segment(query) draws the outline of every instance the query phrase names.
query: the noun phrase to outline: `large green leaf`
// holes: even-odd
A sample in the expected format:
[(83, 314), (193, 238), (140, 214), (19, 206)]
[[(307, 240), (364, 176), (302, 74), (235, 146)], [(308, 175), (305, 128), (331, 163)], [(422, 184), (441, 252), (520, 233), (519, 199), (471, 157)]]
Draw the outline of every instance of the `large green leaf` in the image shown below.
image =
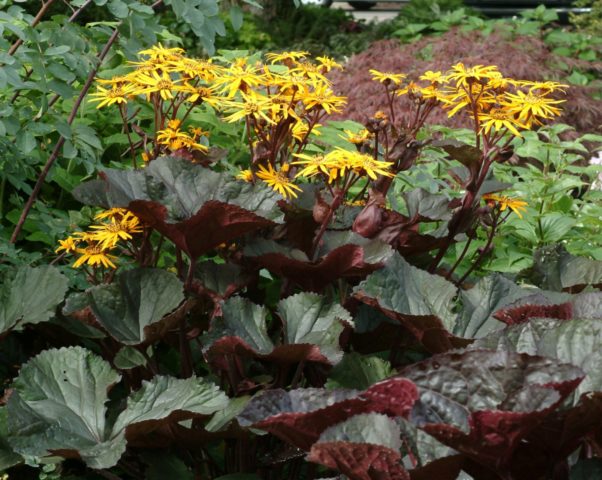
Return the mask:
[(385, 415), (374, 413), (367, 413), (356, 415), (327, 429), (321, 434), (319, 440), (312, 446), (307, 460), (338, 470), (350, 478), (357, 479), (386, 478), (401, 480), (409, 480), (410, 476), (401, 464), (401, 433), (400, 428), (394, 420)]
[(373, 357), (362, 355), (356, 352), (352, 352), (344, 355), (343, 360), (333, 368), (329, 375), (329, 379), (326, 384), (326, 388), (344, 388), (365, 389), (378, 382), (393, 375), (394, 371), (389, 362), (378, 357)]
[(107, 169), (102, 174), (103, 181), (94, 181), (83, 184), (74, 190), (73, 195), (84, 203), (109, 207), (117, 206), (126, 207), (131, 202), (137, 200), (157, 201), (168, 208), (168, 221), (179, 221), (193, 216), (203, 204), (210, 200), (233, 204), (253, 211), (275, 220), (282, 215), (274, 206), (280, 197), (264, 185), (259, 184), (255, 185), (238, 181), (232, 175), (213, 171), (180, 158), (172, 157), (164, 157), (154, 160), (146, 169), (136, 170)]
[(538, 284), (543, 288), (558, 291), (575, 287), (580, 287), (588, 285), (598, 285), (602, 284), (602, 261), (593, 260), (583, 257), (579, 257), (569, 254), (561, 243), (560, 244), (539, 249), (534, 256), (534, 277)]
[(120, 378), (107, 362), (81, 347), (72, 347), (44, 351), (24, 365), (14, 383), (14, 391), (8, 402), (8, 418), (9, 442), (15, 451), (23, 455), (44, 456), (53, 451), (76, 452), (92, 468), (105, 468), (114, 465), (125, 450), (125, 438), (121, 435), (115, 438), (110, 438), (106, 419), (108, 391)]
[(344, 328), (344, 324), (352, 325), (352, 317), (341, 305), (327, 301), (325, 297), (315, 294), (304, 292), (289, 297), (280, 301), (278, 305), (278, 311), (284, 323), (287, 343), (292, 344), (310, 344), (317, 345), (322, 353), (333, 364), (341, 360), (342, 352), (339, 347), (339, 338)]
[(93, 287), (87, 291), (90, 306), (97, 319), (110, 334), (121, 343), (130, 345), (143, 343), (147, 338), (145, 328), (159, 321), (167, 314), (176, 308), (184, 298), (182, 282), (173, 274), (160, 269), (139, 268), (123, 272), (119, 275), (114, 283)]
[(135, 424), (138, 428), (143, 423), (151, 423), (165, 419), (174, 414), (182, 414), (186, 417), (197, 415), (209, 415), (228, 407), (228, 397), (215, 385), (202, 379), (194, 377), (182, 379), (166, 376), (155, 376), (150, 382), (143, 382), (143, 387), (129, 397), (126, 409), (119, 415), (113, 428), (114, 436), (118, 435), (124, 430), (133, 429)]
[(602, 311), (598, 311), (598, 318), (566, 320), (542, 319), (533, 319), (525, 323), (509, 326), (502, 330), (498, 330), (475, 342), (471, 348), (489, 348), (503, 351), (516, 352), (555, 358), (564, 363), (568, 363), (578, 366), (586, 373), (586, 377), (576, 390), (576, 400), (582, 393), (602, 390), (602, 371), (599, 367), (602, 363)]
[(456, 286), (439, 276), (430, 274), (409, 264), (400, 254), (394, 254), (386, 264), (384, 268), (375, 272), (357, 286), (354, 291), (354, 296), (363, 302), (379, 309), (388, 316), (398, 321), (410, 331), (430, 349), (434, 351), (440, 351), (451, 348), (453, 340), (448, 332), (452, 330), (454, 324), (453, 301), (456, 294)]
[(53, 266), (42, 266), (40, 267), (21, 267), (17, 269), (13, 277), (5, 281), (0, 290), (0, 335), (10, 330), (19, 330), (26, 324), (35, 324), (49, 320), (54, 314), (55, 308), (63, 300), (68, 287), (68, 279)]
[(309, 293), (301, 293), (282, 300), (278, 305), (278, 311), (284, 323), (284, 343), (276, 345), (268, 335), (266, 321), (267, 311), (265, 307), (256, 305), (241, 297), (235, 297), (228, 300), (222, 306), (223, 315), (212, 320), (210, 330), (202, 338), (204, 349), (211, 361), (220, 363), (220, 360), (231, 354), (243, 354), (291, 363), (307, 360), (335, 364), (343, 357), (339, 347), (339, 337), (345, 326), (351, 324), (351, 316), (344, 308), (335, 303), (328, 302), (323, 296)]
[(115, 465), (125, 450), (126, 440), (144, 434), (162, 422), (179, 421), (199, 415), (209, 415), (226, 408), (228, 404), (228, 397), (213, 384), (198, 378), (179, 379), (163, 376), (155, 376), (151, 381), (143, 383), (142, 388), (129, 397), (125, 410), (120, 413), (112, 427), (107, 417), (115, 418), (116, 412), (107, 413), (108, 390), (121, 379), (105, 360), (80, 347), (45, 350), (22, 367), (8, 402), (8, 442), (15, 452), (23, 455), (44, 456), (54, 452), (67, 457), (78, 455), (91, 468), (108, 468)]
[(8, 413), (6, 407), (0, 407), (0, 473), (9, 468), (19, 463), (23, 460), (21, 456), (13, 451), (7, 441), (7, 417)]

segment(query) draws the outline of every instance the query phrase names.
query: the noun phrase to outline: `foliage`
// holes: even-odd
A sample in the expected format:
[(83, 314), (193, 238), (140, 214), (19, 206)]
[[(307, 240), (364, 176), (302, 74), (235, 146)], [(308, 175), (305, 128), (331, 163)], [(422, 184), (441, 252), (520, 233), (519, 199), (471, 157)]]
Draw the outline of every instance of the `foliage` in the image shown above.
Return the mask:
[(577, 7), (591, 8), (590, 12), (571, 16), (571, 21), (578, 27), (589, 31), (595, 34), (600, 32), (602, 28), (602, 2), (599, 0), (580, 0), (575, 2)]
[[(602, 274), (601, 264), (550, 245), (556, 238), (546, 238), (521, 286), (497, 274), (472, 283), (473, 273), (484, 266), (501, 230), (511, 228), (514, 216), (538, 223), (557, 203), (550, 190), (569, 173), (579, 176), (588, 171), (574, 170), (574, 152), (591, 136), (568, 142), (559, 138), (561, 126), (541, 127), (560, 114), (564, 84), (506, 78), (495, 66), (455, 64), (445, 71), (427, 71), (413, 81), (400, 72), (372, 70), (371, 75), (387, 101), (363, 126), (350, 121), (323, 125), (327, 114), (341, 111), (346, 99), (334, 93), (326, 74), (341, 67), (326, 55), (313, 60), (302, 50), (247, 57), (238, 51), (207, 59), (187, 58), (181, 48), (159, 45), (140, 51), (140, 61), (104, 74), (92, 96), (102, 117), (115, 110), (122, 122), (122, 136), (111, 151), (127, 157), (72, 189), (77, 200), (88, 205), (58, 246), (52, 265), (3, 269), (2, 354), (4, 394), (0, 407), (0, 468), (16, 479), (32, 473), (60, 478), (274, 478), (418, 478), (456, 479), (460, 474), (487, 479), (551, 478), (570, 469), (569, 459), (581, 446), (584, 458), (596, 451), (602, 408), (597, 370)], [(458, 135), (424, 137), (426, 119), (437, 110), (467, 117), (474, 129)], [(508, 166), (514, 149), (542, 163), (542, 191), (524, 173)], [(467, 239), (481, 248), (473, 255), (455, 254)], [(421, 152), (438, 160), (436, 172), (418, 161)], [(579, 461), (572, 473), (586, 474), (598, 465)], [(402, 189), (416, 172), (423, 188)], [(585, 186), (572, 179), (554, 194)], [(526, 202), (510, 195), (508, 188), (530, 195)], [(566, 345), (574, 338), (582, 339), (577, 353)], [(410, 98), (411, 109), (399, 109), (403, 98)], [(590, 207), (584, 188), (580, 210)], [(235, 154), (219, 153), (232, 142)], [(11, 249), (16, 264), (21, 253)]]

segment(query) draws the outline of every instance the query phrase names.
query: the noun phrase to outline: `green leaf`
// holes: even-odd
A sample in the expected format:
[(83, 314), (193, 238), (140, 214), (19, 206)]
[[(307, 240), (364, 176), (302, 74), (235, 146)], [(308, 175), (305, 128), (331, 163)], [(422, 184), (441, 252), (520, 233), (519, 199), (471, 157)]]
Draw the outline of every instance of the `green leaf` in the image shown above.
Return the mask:
[(451, 217), (451, 212), (448, 206), (450, 201), (446, 196), (439, 194), (432, 194), (420, 188), (404, 193), (404, 197), (408, 211), (408, 217), (413, 218), (419, 216), (427, 219), (436, 220), (449, 220)]
[(378, 298), (383, 307), (403, 314), (420, 316), (435, 315), (451, 325), (450, 321), (453, 317), (452, 310), (452, 300), (456, 293), (456, 287), (450, 282), (437, 275), (432, 275), (425, 271), (411, 265), (399, 254), (394, 254), (384, 268), (372, 274), (354, 290), (361, 291), (373, 298)]
[(243, 21), (243, 12), (239, 5), (232, 5), (229, 13), (230, 17), (230, 21), (234, 30), (237, 31), (241, 28)]
[(212, 321), (211, 328), (202, 338), (202, 343), (206, 348), (221, 338), (231, 336), (239, 338), (255, 351), (261, 354), (270, 354), (275, 347), (268, 335), (265, 320), (267, 312), (265, 307), (257, 305), (241, 297), (235, 297), (225, 301), (222, 308), (223, 312), (223, 316), (217, 318)]
[(182, 282), (173, 274), (160, 269), (139, 268), (122, 272), (114, 283), (92, 287), (87, 293), (91, 309), (98, 320), (111, 335), (121, 343), (131, 345), (140, 344), (147, 339), (145, 328), (159, 321), (167, 314), (176, 308), (184, 298)]
[(533, 280), (543, 288), (559, 291), (573, 287), (578, 287), (588, 285), (597, 285), (602, 283), (602, 261), (593, 260), (583, 257), (574, 256), (568, 253), (563, 245), (561, 244), (542, 248), (536, 251), (534, 257)]
[(344, 355), (342, 361), (335, 366), (329, 375), (329, 378), (325, 386), (330, 389), (337, 388), (350, 388), (362, 390), (366, 389), (375, 383), (395, 374), (389, 362), (378, 357), (372, 356), (365, 356), (355, 352)]
[(343, 324), (352, 325), (352, 318), (348, 311), (337, 303), (330, 303), (321, 295), (303, 292), (289, 297), (279, 302), (278, 311), (284, 323), (287, 343), (292, 344), (308, 344), (317, 345), (323, 355), (327, 357), (330, 362), (334, 364), (341, 360), (342, 354), (339, 345), (339, 338), (344, 328)]
[[(582, 393), (602, 390), (602, 371), (599, 367), (602, 361), (602, 314), (599, 309), (602, 304), (598, 296), (598, 301), (594, 303), (598, 318), (568, 320), (536, 319), (517, 325), (511, 325), (502, 330), (495, 331), (483, 338), (478, 340), (470, 347), (475, 349), (484, 348), (543, 356), (551, 358), (580, 367), (587, 375), (577, 388), (575, 397), (577, 400)], [(586, 305), (581, 307), (582, 310), (587, 309)]]
[(5, 471), (7, 469), (22, 462), (23, 460), (21, 456), (12, 450), (6, 439), (8, 431), (7, 428), (7, 417), (8, 413), (7, 408), (3, 406), (4, 407), (0, 407), (0, 473)]
[[(209, 415), (228, 407), (228, 397), (216, 385), (201, 378), (194, 377), (182, 379), (166, 376), (155, 376), (152, 380), (143, 382), (142, 388), (128, 398), (127, 407), (118, 417), (113, 428), (113, 435), (119, 435), (124, 429), (135, 429), (137, 424), (162, 420), (166, 419), (175, 413), (181, 414), (186, 417), (191, 418), (198, 415)], [(182, 416), (178, 414), (178, 420), (182, 420)]]
[(131, 369), (140, 366), (146, 365), (147, 362), (145, 357), (140, 351), (133, 347), (125, 346), (118, 351), (113, 360), (113, 362), (116, 368), (123, 370)]
[(19, 330), (26, 324), (35, 324), (47, 321), (52, 317), (57, 306), (63, 300), (68, 287), (68, 279), (53, 266), (42, 266), (40, 267), (20, 267), (12, 278), (6, 279), (0, 292), (0, 334), (12, 329)]
[(209, 432), (216, 432), (223, 429), (238, 415), (243, 411), (245, 407), (252, 397), (246, 394), (245, 396), (237, 397), (230, 399), (227, 407), (215, 413), (209, 422), (205, 425), (205, 429)]
[(75, 451), (87, 465), (93, 468), (107, 468), (115, 465), (125, 449), (125, 439), (122, 434), (112, 438), (107, 435), (106, 405), (109, 389), (121, 378), (106, 362), (81, 346), (43, 351), (23, 366), (13, 386), (14, 390), (8, 401), (8, 440), (15, 451), (23, 455), (44, 456), (54, 450)]
[(168, 478), (171, 478), (179, 480), (194, 480), (194, 474), (189, 469), (184, 462), (172, 454), (164, 453), (154, 452), (143, 454), (143, 459), (149, 466), (145, 473), (146, 480), (164, 480)]

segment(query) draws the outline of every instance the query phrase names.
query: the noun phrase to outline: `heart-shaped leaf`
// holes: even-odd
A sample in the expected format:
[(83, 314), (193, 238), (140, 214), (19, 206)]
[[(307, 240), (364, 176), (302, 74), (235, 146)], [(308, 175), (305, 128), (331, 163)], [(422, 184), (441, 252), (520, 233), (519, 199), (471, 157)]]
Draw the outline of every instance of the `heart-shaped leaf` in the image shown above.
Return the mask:
[(253, 398), (237, 418), (240, 425), (265, 430), (273, 434), (299, 448), (308, 451), (325, 429), (358, 414), (374, 412), (394, 416), (407, 416), (417, 398), (416, 388), (410, 381), (400, 378), (393, 378), (373, 385), (364, 391), (348, 390), (328, 390), (313, 388), (292, 390), (288, 392), (280, 389), (266, 391)]
[(137, 268), (120, 273), (114, 283), (101, 285), (93, 287), (87, 291), (87, 297), (92, 311), (100, 324), (120, 343), (131, 345), (139, 344), (148, 340), (148, 334), (144, 331), (147, 327), (160, 321), (166, 315), (177, 307), (184, 298), (183, 286), (179, 279), (173, 274), (161, 269)]
[(385, 415), (374, 413), (367, 413), (354, 416), (325, 430), (320, 436), (319, 440), (312, 446), (307, 459), (311, 461), (339, 471), (353, 480), (372, 480), (378, 478), (385, 478), (393, 480), (410, 480), (409, 473), (401, 466), (401, 456), (399, 451), (401, 447), (401, 430), (394, 420)]
[(68, 288), (68, 279), (53, 266), (30, 267), (24, 266), (15, 270), (13, 276), (8, 278), (0, 288), (0, 335), (11, 330), (21, 330), (25, 324), (35, 324), (47, 321), (53, 316), (56, 308), (63, 300)]
[(81, 347), (72, 347), (43, 351), (23, 366), (14, 384), (14, 391), (8, 402), (8, 418), (9, 442), (15, 451), (23, 455), (44, 456), (59, 450), (63, 456), (79, 456), (92, 468), (106, 468), (115, 465), (125, 450), (126, 443), (123, 434), (112, 439), (108, 433), (109, 429), (106, 418), (107, 410), (108, 390), (120, 380), (120, 375), (113, 370), (107, 362)]
[(410, 265), (400, 254), (394, 254), (382, 269), (372, 274), (355, 288), (354, 296), (361, 301), (380, 310), (389, 317), (398, 321), (429, 349), (435, 352), (448, 350), (454, 346), (461, 346), (466, 343), (455, 338), (447, 331), (453, 329), (454, 317), (452, 312), (453, 300), (456, 294), (456, 286), (439, 276), (433, 275)]
[(430, 359), (407, 367), (399, 373), (414, 382), (419, 389), (420, 397), (413, 410), (411, 420), (428, 433), (443, 443), (470, 456), (486, 466), (498, 466), (507, 463), (518, 443), (571, 393), (583, 378), (583, 372), (577, 367), (550, 359), (500, 351), (475, 350), (467, 352), (435, 355)]

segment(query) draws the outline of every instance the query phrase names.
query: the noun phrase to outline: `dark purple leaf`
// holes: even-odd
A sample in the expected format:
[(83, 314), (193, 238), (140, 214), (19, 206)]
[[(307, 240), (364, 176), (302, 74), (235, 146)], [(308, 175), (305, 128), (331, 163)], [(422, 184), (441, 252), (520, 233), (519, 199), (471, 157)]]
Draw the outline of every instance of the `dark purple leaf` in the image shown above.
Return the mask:
[(387, 415), (407, 417), (417, 397), (416, 387), (410, 381), (400, 378), (383, 380), (362, 392), (351, 390), (298, 389), (287, 392), (283, 390), (273, 390), (267, 391), (253, 398), (238, 418), (240, 425), (265, 430), (301, 449), (308, 451), (325, 429), (360, 413), (382, 413)]

